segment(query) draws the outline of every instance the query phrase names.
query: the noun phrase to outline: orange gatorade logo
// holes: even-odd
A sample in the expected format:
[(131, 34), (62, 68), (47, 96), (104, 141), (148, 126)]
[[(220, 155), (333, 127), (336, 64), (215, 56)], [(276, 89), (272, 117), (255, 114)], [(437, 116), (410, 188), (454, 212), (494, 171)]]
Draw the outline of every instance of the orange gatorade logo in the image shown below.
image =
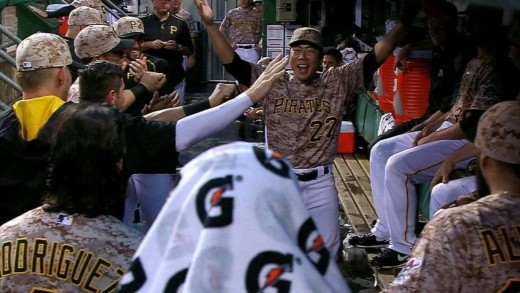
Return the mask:
[(298, 244), (301, 250), (305, 253), (308, 258), (314, 265), (319, 272), (323, 275), (325, 274), (329, 265), (330, 259), (330, 255), (327, 249), (325, 248), (323, 239), (321, 235), (319, 234), (315, 225), (311, 218), (308, 218), (302, 225), (299, 230), (298, 235)]
[(232, 224), (233, 218), (233, 214), (234, 198), (230, 196), (229, 192), (232, 192), (234, 188), (233, 175), (228, 175), (224, 177), (211, 179), (201, 187), (196, 197), (196, 204), (197, 214), (202, 225), (207, 228), (224, 227)]
[(276, 174), (285, 178), (290, 178), (292, 173), (288, 164), (282, 159), (280, 153), (274, 152), (269, 155), (267, 151), (254, 146), (253, 150), (256, 158), (260, 164), (268, 170)]
[(265, 251), (260, 253), (252, 259), (248, 266), (246, 274), (246, 286), (247, 292), (262, 292), (269, 288), (276, 288), (278, 293), (285, 293), (290, 292), (291, 282), (283, 278), (285, 274), (292, 273), (294, 258), (292, 254), (284, 254), (274, 251)]

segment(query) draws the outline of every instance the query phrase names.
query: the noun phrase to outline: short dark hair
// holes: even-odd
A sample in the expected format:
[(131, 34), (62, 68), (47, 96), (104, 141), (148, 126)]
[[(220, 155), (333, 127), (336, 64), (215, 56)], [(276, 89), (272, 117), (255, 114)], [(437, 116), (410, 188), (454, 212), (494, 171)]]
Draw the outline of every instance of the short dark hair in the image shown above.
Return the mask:
[(332, 48), (325, 51), (324, 55), (329, 55), (333, 57), (337, 62), (341, 62), (343, 59), (342, 53), (339, 50)]
[(47, 182), (47, 191), (44, 202), (44, 210), (51, 212), (64, 212), (70, 214), (80, 214), (90, 217), (102, 215), (119, 215), (120, 210), (124, 203), (124, 184), (121, 172), (121, 167), (125, 149), (125, 138), (121, 116), (121, 112), (112, 106), (107, 104), (85, 102), (68, 106), (59, 116), (52, 140), (49, 169), (49, 176)]
[(81, 101), (104, 102), (106, 94), (112, 90), (118, 90), (121, 85), (124, 72), (120, 65), (104, 60), (95, 61), (87, 65), (85, 69), (81, 70), (79, 74), (79, 85), (80, 99)]

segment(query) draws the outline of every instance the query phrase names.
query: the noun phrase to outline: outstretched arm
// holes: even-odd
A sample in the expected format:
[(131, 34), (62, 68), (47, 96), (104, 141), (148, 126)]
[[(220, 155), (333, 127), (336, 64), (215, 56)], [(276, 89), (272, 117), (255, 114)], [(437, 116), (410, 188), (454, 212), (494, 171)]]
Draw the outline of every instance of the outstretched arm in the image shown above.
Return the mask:
[(193, 145), (220, 131), (243, 114), (245, 110), (264, 99), (264, 98), (270, 90), (275, 82), (285, 73), (285, 66), (287, 62), (287, 58), (283, 58), (279, 55), (260, 76), (252, 86), (242, 94), (235, 98), (219, 106), (187, 117), (178, 121), (176, 129), (176, 149), (180, 151), (184, 150)]
[(406, 0), (400, 22), (386, 35), (381, 40), (377, 42), (373, 49), (363, 60), (363, 73), (365, 84), (370, 80), (377, 69), (393, 52), (397, 46), (405, 37), (421, 7), (420, 0)]
[(207, 0), (194, 0), (194, 3), (202, 20), (206, 26), (208, 35), (211, 41), (213, 47), (222, 64), (228, 64), (232, 62), (234, 57), (234, 51), (226, 38), (219, 30), (213, 21), (213, 13), (209, 4)]
[(220, 84), (219, 82), (213, 92), (207, 100), (187, 105), (164, 109), (152, 112), (143, 116), (146, 120), (165, 121), (163, 122), (177, 121), (190, 115), (195, 114), (219, 105), (228, 100), (232, 98), (236, 95), (236, 85), (232, 84)]
[(416, 16), (419, 12), (421, 7), (419, 0), (406, 0), (404, 4), (403, 11), (401, 18), (398, 24), (385, 36), (378, 42), (375, 44), (374, 51), (377, 63), (383, 63), (389, 55), (393, 53), (398, 44), (404, 39)]

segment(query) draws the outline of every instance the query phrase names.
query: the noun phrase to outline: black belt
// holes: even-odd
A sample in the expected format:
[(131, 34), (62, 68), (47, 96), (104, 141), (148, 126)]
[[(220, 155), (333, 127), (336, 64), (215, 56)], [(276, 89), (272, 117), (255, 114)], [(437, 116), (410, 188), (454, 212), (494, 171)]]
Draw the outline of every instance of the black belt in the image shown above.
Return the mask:
[[(310, 172), (296, 174), (297, 180), (300, 181), (305, 182), (314, 180), (318, 178), (318, 170), (311, 170), (313, 171), (308, 171)], [(329, 168), (330, 167), (326, 166), (324, 168), (324, 174), (328, 174), (329, 172)]]
[(238, 45), (238, 48), (249, 49), (251, 49), (255, 46), (249, 45)]

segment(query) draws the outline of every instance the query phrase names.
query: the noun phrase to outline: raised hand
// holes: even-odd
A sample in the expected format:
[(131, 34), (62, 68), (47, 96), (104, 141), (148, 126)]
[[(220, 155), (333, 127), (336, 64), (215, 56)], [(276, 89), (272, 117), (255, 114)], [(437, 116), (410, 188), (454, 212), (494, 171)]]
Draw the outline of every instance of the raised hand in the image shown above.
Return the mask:
[(278, 79), (284, 75), (285, 71), (285, 67), (288, 60), (287, 56), (282, 58), (279, 54), (267, 67), (265, 71), (264, 71), (250, 88), (245, 92), (251, 99), (253, 103), (257, 103), (264, 99), (264, 98)]
[(213, 23), (213, 12), (210, 5), (209, 5), (207, 0), (193, 0), (198, 12), (201, 17), (202, 21), (208, 26), (212, 25)]

